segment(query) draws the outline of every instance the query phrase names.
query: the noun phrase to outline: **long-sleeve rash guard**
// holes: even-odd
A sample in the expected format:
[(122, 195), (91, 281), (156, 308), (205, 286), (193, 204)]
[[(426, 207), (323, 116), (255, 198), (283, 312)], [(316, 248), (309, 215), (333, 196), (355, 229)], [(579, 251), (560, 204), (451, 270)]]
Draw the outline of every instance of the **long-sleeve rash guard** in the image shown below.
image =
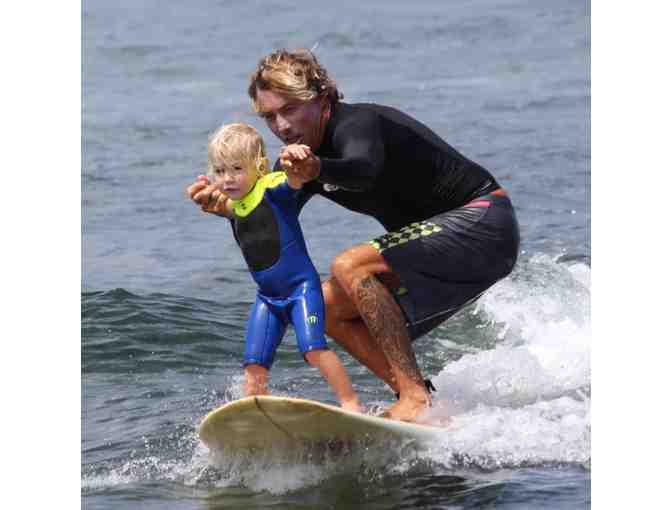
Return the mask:
[(317, 180), (303, 186), (301, 205), (312, 195), (319, 194), (351, 210), (375, 217), (387, 230), (395, 230), (413, 222), (425, 220), (436, 215), (462, 206), (474, 199), (497, 189), (499, 185), (491, 174), (481, 166), (463, 156), (426, 126), (395, 108), (374, 104), (356, 104), (338, 103), (332, 107), (332, 114), (326, 126), (323, 143), (315, 153), (321, 159), (321, 173)]

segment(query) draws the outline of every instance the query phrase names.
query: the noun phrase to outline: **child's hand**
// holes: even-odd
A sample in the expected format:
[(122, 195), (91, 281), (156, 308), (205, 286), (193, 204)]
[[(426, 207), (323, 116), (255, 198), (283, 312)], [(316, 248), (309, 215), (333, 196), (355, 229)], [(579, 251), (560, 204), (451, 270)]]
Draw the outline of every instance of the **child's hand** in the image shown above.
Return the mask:
[(201, 207), (204, 212), (212, 213), (223, 216), (229, 217), (231, 213), (227, 205), (228, 197), (219, 190), (216, 185), (211, 183), (209, 179), (203, 175), (199, 175), (194, 183), (187, 188), (187, 193), (191, 200)]

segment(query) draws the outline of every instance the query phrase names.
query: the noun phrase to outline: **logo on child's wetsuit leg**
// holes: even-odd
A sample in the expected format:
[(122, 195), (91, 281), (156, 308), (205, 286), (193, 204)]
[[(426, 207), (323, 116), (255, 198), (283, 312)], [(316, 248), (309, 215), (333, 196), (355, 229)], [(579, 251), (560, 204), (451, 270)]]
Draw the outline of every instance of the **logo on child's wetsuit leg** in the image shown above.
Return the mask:
[(318, 316), (315, 314), (313, 314), (307, 317), (307, 321), (310, 325), (314, 325), (317, 324), (318, 320)]

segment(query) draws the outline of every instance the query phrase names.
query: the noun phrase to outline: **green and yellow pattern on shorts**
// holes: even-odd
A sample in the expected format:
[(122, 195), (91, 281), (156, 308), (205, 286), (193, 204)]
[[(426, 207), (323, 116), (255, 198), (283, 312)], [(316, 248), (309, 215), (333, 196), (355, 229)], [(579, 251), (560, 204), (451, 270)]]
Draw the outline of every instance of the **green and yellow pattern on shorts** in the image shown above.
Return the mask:
[(426, 221), (412, 223), (397, 231), (387, 233), (369, 242), (372, 245), (381, 253), (385, 250), (408, 242), (417, 239), (431, 235), (442, 230), (440, 226), (434, 223)]

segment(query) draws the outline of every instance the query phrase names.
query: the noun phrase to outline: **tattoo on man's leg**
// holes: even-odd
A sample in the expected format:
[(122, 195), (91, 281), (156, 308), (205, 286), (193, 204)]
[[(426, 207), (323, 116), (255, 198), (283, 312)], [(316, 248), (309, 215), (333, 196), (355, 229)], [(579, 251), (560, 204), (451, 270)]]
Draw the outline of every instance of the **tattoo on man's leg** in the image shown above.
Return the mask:
[(387, 289), (373, 276), (367, 276), (356, 284), (357, 307), (373, 338), (377, 341), (390, 362), (399, 367), (403, 373), (421, 385), (424, 384), (421, 376), (404, 321), (403, 314)]

